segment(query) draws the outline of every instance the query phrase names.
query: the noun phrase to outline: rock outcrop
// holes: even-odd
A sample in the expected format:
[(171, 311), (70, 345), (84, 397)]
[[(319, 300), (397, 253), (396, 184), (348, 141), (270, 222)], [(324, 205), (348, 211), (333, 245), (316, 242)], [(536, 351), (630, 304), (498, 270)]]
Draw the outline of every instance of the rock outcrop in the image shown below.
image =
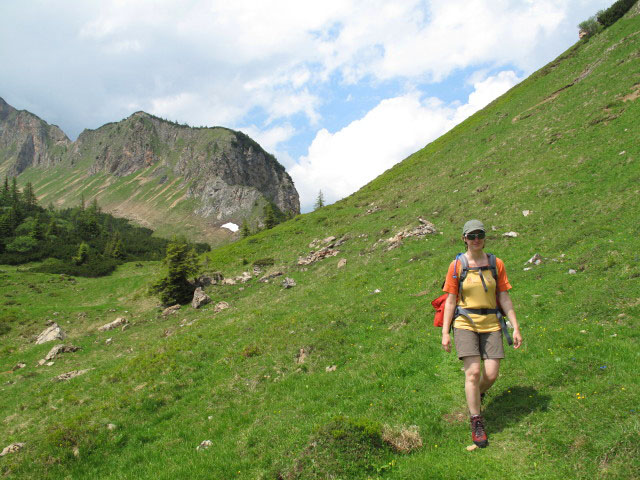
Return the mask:
[(51, 167), (61, 162), (72, 142), (68, 138), (58, 126), (48, 124), (35, 115), (27, 111), (18, 111), (0, 98), (0, 165), (8, 165), (7, 172), (8, 176), (17, 176), (30, 166), (43, 167)]
[(41, 344), (55, 340), (64, 340), (66, 337), (66, 335), (62, 329), (57, 323), (53, 323), (42, 332), (40, 334), (37, 338), (35, 344)]

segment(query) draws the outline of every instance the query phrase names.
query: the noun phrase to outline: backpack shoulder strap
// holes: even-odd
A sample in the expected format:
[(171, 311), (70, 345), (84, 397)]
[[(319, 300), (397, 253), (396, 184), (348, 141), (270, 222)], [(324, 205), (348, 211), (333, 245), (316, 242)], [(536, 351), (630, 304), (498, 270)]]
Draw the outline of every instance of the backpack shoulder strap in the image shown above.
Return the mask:
[(489, 262), (489, 266), (492, 272), (492, 275), (497, 284), (498, 277), (497, 270), (497, 263), (495, 254), (487, 253), (488, 260)]
[(456, 261), (459, 261), (461, 265), (461, 269), (458, 280), (458, 297), (463, 300), (462, 291), (462, 285), (468, 273), (469, 267), (468, 259), (464, 253), (459, 253), (456, 257)]

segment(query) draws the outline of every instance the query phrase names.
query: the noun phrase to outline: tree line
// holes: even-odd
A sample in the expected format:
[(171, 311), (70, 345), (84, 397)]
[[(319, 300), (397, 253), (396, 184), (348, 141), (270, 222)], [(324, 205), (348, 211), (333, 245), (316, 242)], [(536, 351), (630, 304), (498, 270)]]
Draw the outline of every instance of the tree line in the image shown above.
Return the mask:
[[(95, 198), (87, 206), (83, 196), (76, 207), (57, 210), (50, 204), (46, 209), (39, 205), (33, 186), (29, 181), (22, 189), (18, 188), (15, 177), (10, 180), (6, 176), (0, 192), (0, 264), (18, 265), (33, 262), (41, 262), (32, 269), (36, 271), (93, 277), (109, 274), (120, 264), (128, 261), (157, 260), (164, 258), (169, 240), (152, 236), (153, 230), (131, 225), (127, 219), (117, 218), (103, 212)], [(209, 244), (195, 244), (196, 251), (203, 252), (210, 249)]]

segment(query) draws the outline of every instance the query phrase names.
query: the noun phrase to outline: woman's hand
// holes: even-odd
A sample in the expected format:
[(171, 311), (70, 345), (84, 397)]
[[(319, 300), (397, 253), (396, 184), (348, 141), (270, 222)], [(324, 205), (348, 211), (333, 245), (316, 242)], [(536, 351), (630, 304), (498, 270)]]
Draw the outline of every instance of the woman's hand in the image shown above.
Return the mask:
[(451, 341), (450, 334), (448, 333), (443, 333), (442, 338), (442, 345), (443, 349), (447, 352), (451, 352)]
[(513, 335), (513, 345), (515, 349), (519, 348), (521, 345), (523, 340), (519, 329), (514, 329)]

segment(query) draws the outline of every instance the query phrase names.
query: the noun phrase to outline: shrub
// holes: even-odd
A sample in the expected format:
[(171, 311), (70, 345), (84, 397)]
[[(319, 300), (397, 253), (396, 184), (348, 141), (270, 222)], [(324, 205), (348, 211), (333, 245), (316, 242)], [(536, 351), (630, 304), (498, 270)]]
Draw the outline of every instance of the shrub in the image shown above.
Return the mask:
[(274, 265), (275, 261), (273, 258), (269, 257), (255, 260), (253, 263), (254, 266), (261, 267), (265, 267)]
[(31, 251), (36, 248), (38, 243), (35, 239), (30, 236), (17, 236), (8, 244), (6, 246), (7, 251), (11, 252), (22, 253), (26, 253)]
[(605, 28), (606, 28), (612, 25), (620, 18), (626, 14), (629, 9), (636, 3), (636, 0), (619, 0), (614, 3), (607, 9), (599, 12), (597, 15), (597, 21)]
[(586, 38), (590, 37), (601, 31), (603, 27), (597, 20), (595, 15), (582, 22), (577, 27), (582, 31), (586, 32)]

